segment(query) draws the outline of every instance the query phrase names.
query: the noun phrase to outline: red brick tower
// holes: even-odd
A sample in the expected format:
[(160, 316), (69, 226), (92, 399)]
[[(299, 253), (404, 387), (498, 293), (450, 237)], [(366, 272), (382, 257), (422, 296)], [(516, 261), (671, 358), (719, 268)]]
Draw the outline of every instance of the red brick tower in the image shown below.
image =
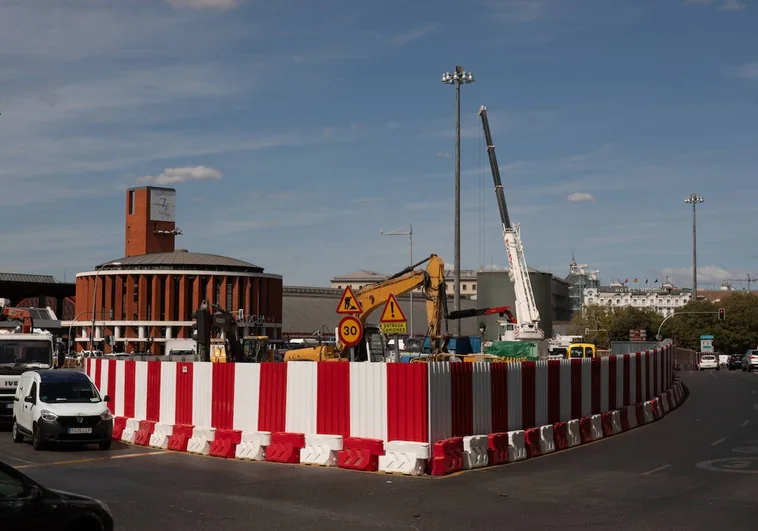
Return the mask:
[(129, 257), (151, 253), (170, 252), (175, 251), (175, 236), (182, 233), (176, 229), (175, 218), (175, 208), (176, 190), (171, 188), (155, 187), (148, 186), (128, 189), (126, 197), (125, 257)]

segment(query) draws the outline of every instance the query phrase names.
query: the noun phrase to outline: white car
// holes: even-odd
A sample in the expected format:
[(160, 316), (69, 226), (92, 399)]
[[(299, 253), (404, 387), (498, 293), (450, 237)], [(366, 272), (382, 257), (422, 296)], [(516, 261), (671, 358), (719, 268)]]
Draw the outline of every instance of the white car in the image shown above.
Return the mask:
[(715, 355), (702, 355), (698, 366), (699, 370), (712, 369), (719, 370), (719, 364), (717, 359)]
[(107, 396), (101, 397), (96, 387), (85, 372), (73, 370), (58, 369), (29, 371), (22, 373), (14, 398), (13, 409), (12, 437), (14, 442), (21, 443), (27, 437), (31, 437), (34, 450), (41, 450), (50, 443), (96, 443), (102, 451), (109, 449), (112, 442), (113, 416), (106, 404), (111, 399)]

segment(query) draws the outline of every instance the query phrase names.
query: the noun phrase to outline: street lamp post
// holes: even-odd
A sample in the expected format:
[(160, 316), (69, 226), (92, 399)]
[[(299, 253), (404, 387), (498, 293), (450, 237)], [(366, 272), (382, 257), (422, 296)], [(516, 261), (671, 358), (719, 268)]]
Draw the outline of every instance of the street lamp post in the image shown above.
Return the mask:
[(102, 265), (96, 268), (96, 272), (94, 282), (93, 291), (92, 314), (92, 321), (90, 333), (89, 344), (89, 350), (92, 351), (94, 343), (94, 334), (96, 318), (96, 311), (95, 307), (96, 303), (97, 287), (97, 283), (99, 274), (105, 267), (112, 266), (119, 266), (122, 264), (119, 262), (110, 262)]
[(704, 198), (694, 193), (684, 199), (685, 204), (692, 204), (692, 208), (693, 216), (692, 220), (693, 242), (693, 270), (692, 293), (692, 301), (697, 301), (697, 254), (696, 249), (697, 242), (696, 219), (696, 204), (704, 202)]
[[(456, 66), (454, 72), (447, 72), (442, 75), (442, 83), (456, 86), (456, 138), (455, 161), (455, 221), (454, 244), (454, 310), (460, 310), (460, 195), (460, 90), (461, 84), (474, 82), (474, 75), (470, 72), (465, 72), (463, 66)], [(456, 320), (457, 335), (461, 334), (461, 325), (460, 320)]]
[(75, 324), (79, 317), (87, 313), (89, 313), (89, 310), (84, 310), (86, 311), (79, 312), (75, 317), (71, 323), (69, 327), (67, 350), (68, 355), (71, 351), (70, 346), (71, 348), (71, 336), (74, 323)]
[[(383, 236), (398, 236), (405, 235), (409, 236), (410, 250), (410, 264), (413, 265), (413, 254), (412, 225), (409, 225), (407, 231), (401, 231), (402, 227), (386, 233), (383, 228), (380, 228), (380, 234)], [(413, 337), (413, 290), (411, 290), (409, 294), (410, 298), (410, 315), (409, 317), (410, 337)]]

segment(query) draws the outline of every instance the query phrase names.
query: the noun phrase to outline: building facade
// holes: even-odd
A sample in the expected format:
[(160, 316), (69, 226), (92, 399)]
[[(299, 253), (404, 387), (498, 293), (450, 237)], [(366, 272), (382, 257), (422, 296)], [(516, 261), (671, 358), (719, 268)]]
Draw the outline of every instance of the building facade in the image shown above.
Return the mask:
[(196, 253), (174, 248), (175, 237), (182, 232), (176, 228), (174, 218), (174, 190), (169, 188), (143, 187), (127, 190), (125, 256), (97, 266), (94, 270), (78, 273), (76, 277), (76, 317), (68, 325), (75, 329), (77, 350), (87, 350), (92, 343), (104, 342), (104, 352), (149, 352), (163, 355), (166, 339), (191, 339), (195, 311), (205, 299), (235, 314), (240, 335), (267, 335), (273, 339), (281, 338), (282, 314), (282, 276), (264, 272), (262, 267), (236, 259), (212, 254)]
[(569, 265), (569, 273), (565, 280), (570, 284), (569, 293), (572, 313), (580, 311), (584, 305), (585, 299), (585, 290), (599, 288), (600, 284), (600, 280), (598, 276), (599, 270), (589, 270), (587, 264), (578, 264), (575, 259), (572, 253), (572, 259)]
[[(546, 337), (551, 337), (553, 333), (553, 323), (565, 321), (570, 312), (568, 292), (568, 283), (560, 279), (556, 279), (552, 274), (530, 269), (529, 274), (537, 308), (540, 314), (540, 326), (544, 332)], [(513, 282), (510, 278), (509, 271), (483, 271), (478, 273), (478, 284), (480, 291), (477, 301), (477, 307), (482, 308), (494, 307), (508, 305), (515, 316), (515, 292)], [(484, 340), (497, 340), (499, 331), (498, 323), (499, 315), (480, 317), (486, 328), (484, 335)]]
[(692, 294), (691, 290), (678, 288), (667, 282), (658, 288), (646, 289), (633, 289), (620, 282), (614, 282), (609, 286), (602, 286), (595, 288), (589, 288), (584, 291), (585, 305), (601, 305), (620, 308), (629, 306), (642, 309), (651, 309), (664, 316), (668, 316), (674, 313), (676, 309), (685, 305), (691, 301)]

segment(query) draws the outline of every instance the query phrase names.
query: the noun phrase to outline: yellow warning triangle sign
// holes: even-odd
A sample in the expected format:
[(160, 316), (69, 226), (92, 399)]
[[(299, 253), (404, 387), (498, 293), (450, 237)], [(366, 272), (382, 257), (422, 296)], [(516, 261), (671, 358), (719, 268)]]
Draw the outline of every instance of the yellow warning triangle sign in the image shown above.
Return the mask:
[(381, 316), (380, 323), (398, 323), (407, 321), (406, 317), (401, 308), (394, 294), (391, 293), (386, 303)]
[(362, 309), (359, 302), (349, 284), (344, 290), (336, 311), (337, 314), (355, 314), (362, 313)]

